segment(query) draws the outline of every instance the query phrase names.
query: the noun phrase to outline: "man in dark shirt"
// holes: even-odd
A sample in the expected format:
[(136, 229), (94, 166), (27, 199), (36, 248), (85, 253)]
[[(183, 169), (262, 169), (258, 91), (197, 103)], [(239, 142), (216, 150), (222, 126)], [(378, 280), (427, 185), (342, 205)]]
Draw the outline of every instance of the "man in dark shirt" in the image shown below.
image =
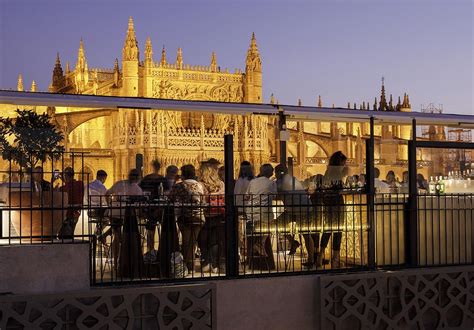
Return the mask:
[(63, 176), (64, 185), (58, 189), (59, 191), (67, 193), (68, 206), (66, 214), (66, 218), (63, 222), (63, 224), (60, 230), (60, 238), (68, 239), (73, 237), (76, 224), (80, 215), (83, 202), (84, 192), (84, 186), (83, 182), (74, 179), (74, 170), (70, 167), (66, 167), (68, 168), (64, 169)]
[(34, 192), (40, 192), (51, 191), (51, 183), (43, 179), (43, 168), (40, 166), (36, 166), (32, 171), (32, 179), (31, 184), (32, 182), (32, 188)]
[(163, 187), (163, 191), (169, 190), (169, 184), (167, 179), (163, 176), (159, 174), (161, 166), (160, 162), (157, 159), (152, 162), (153, 173), (146, 175), (141, 181), (139, 185), (142, 190), (149, 193), (151, 199), (159, 199), (160, 190), (160, 183)]
[[(160, 162), (157, 159), (152, 162), (153, 173), (146, 175), (142, 180), (139, 185), (144, 192), (149, 192), (151, 201), (152, 200), (158, 199), (163, 196), (159, 195), (164, 192), (169, 190), (169, 183), (168, 179), (161, 175), (159, 173), (161, 166)], [(147, 247), (148, 251), (154, 250), (154, 239), (156, 226), (158, 222), (162, 215), (162, 213), (160, 209), (152, 207), (148, 208), (147, 216), (148, 220), (146, 225), (147, 235)], [(160, 186), (162, 187), (162, 192), (161, 190)]]

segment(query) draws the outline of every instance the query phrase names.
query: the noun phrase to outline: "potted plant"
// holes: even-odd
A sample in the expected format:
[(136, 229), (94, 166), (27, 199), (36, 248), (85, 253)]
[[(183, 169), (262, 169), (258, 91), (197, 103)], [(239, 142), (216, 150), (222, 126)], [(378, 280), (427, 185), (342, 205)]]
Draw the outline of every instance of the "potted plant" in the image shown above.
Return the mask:
[[(51, 118), (47, 113), (39, 114), (32, 110), (21, 110), (17, 109), (15, 118), (0, 117), (0, 147), (2, 158), (15, 163), (20, 167), (20, 173), (31, 173), (33, 168), (50, 160), (52, 161), (61, 157), (64, 147), (60, 144), (64, 139), (63, 135), (52, 122)], [(67, 197), (61, 193), (52, 191), (32, 192), (29, 185), (27, 189), (16, 191), (10, 183), (8, 196), (9, 216), (14, 227), (19, 236), (28, 239), (39, 239), (55, 236), (60, 228), (65, 214), (64, 207), (67, 203)]]

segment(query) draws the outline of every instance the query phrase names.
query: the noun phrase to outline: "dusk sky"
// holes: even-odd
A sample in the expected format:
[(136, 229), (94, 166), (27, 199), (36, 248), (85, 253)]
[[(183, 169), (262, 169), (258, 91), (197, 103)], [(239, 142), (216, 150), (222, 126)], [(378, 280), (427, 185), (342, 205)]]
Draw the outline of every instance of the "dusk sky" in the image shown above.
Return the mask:
[(184, 64), (209, 65), (211, 52), (215, 50), (220, 68), (245, 68), (245, 57), (252, 32), (255, 32), (262, 59), (264, 100), (268, 103), (271, 92), (283, 104), (295, 104), (300, 97), (305, 105), (315, 105), (319, 93), (325, 106), (346, 106), (347, 102), (373, 101), (380, 93), (381, 76), (385, 76), (386, 93), (396, 96), (408, 91), (413, 110), (419, 111), (422, 104), (443, 104), (445, 112), (474, 114), (473, 105), (473, 0), (432, 1), (422, 0), (398, 1), (379, 0), (369, 1), (216, 1), (38, 1), (0, 0), (0, 89), (16, 88), (18, 72), (23, 74), (25, 88), (29, 89), (32, 79), (36, 80), (39, 91), (46, 91), (50, 82), (56, 54), (60, 53), (64, 70), (67, 59), (74, 69), (80, 37), (84, 39), (88, 68), (112, 68), (116, 56), (121, 62), (121, 52), (126, 32), (128, 17), (133, 16), (142, 60), (146, 37), (150, 36), (153, 44), (155, 61), (159, 61), (162, 46), (167, 47), (168, 61), (175, 62), (177, 47), (183, 47)]

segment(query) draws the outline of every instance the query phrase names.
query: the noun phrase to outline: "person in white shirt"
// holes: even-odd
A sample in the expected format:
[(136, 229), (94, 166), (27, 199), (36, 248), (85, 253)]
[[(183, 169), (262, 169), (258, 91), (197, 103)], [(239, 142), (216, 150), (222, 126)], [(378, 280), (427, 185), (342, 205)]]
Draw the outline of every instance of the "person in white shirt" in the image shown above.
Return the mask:
[(87, 185), (84, 196), (84, 204), (89, 206), (88, 209), (88, 213), (89, 219), (92, 219), (96, 221), (96, 234), (98, 235), (102, 242), (105, 242), (105, 236), (102, 235), (102, 219), (105, 213), (105, 209), (100, 207), (106, 205), (106, 200), (105, 196), (107, 189), (104, 184), (107, 178), (107, 173), (103, 170), (98, 170), (96, 174), (96, 179)]
[(380, 175), (380, 171), (378, 168), (374, 168), (374, 177), (375, 177), (374, 181), (374, 185), (376, 193), (389, 193), (390, 191), (390, 186), (386, 183), (379, 179)]
[(86, 200), (83, 202), (87, 205), (96, 206), (100, 206), (105, 204), (104, 196), (106, 195), (107, 189), (104, 184), (107, 178), (107, 173), (103, 170), (98, 170), (96, 174), (96, 179), (88, 184), (85, 195)]
[[(260, 169), (260, 173), (258, 177), (250, 181), (247, 190), (248, 200), (244, 201), (247, 206), (245, 210), (247, 217), (247, 231), (250, 235), (254, 228), (261, 228), (268, 227), (269, 225), (274, 219), (272, 208), (272, 202), (277, 193), (276, 182), (270, 179), (273, 175), (274, 171), (272, 164), (263, 164)], [(253, 248), (254, 255), (258, 254), (262, 256), (266, 256), (264, 245), (266, 239), (270, 239), (268, 237), (260, 239), (262, 241), (254, 241)]]
[(244, 261), (243, 257), (245, 253), (245, 227), (246, 223), (245, 208), (244, 200), (245, 200), (248, 187), (251, 181), (255, 178), (253, 166), (247, 161), (242, 161), (240, 167), (239, 176), (235, 183), (234, 187), (235, 205), (237, 208), (239, 223), (239, 244), (240, 250), (239, 255), (242, 261)]
[(238, 209), (239, 214), (244, 214), (244, 196), (247, 192), (249, 184), (255, 177), (253, 168), (250, 162), (246, 161), (243, 161), (240, 166), (239, 176), (234, 185), (235, 204)]
[[(275, 175), (277, 179), (277, 188), (279, 195), (279, 199), (283, 200), (284, 208), (284, 212), (280, 214), (277, 220), (282, 226), (289, 226), (291, 232), (291, 223), (293, 223), (300, 227), (302, 224), (307, 222), (311, 213), (310, 201), (303, 186), (300, 181), (288, 173), (288, 168), (281, 164), (280, 164), (275, 167)], [(295, 238), (295, 234), (287, 234), (285, 236), (289, 243), (289, 255), (294, 255), (300, 244)]]

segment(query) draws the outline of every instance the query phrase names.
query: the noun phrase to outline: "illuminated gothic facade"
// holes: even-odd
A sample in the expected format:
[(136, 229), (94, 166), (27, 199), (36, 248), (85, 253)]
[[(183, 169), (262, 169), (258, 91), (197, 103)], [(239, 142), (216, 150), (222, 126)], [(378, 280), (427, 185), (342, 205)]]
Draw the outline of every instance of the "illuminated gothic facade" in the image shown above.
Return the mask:
[[(241, 160), (249, 160), (258, 168), (260, 164), (278, 160), (278, 119), (259, 115), (233, 115), (156, 110), (124, 109), (93, 109), (57, 107), (48, 109), (67, 137), (66, 146), (69, 151), (87, 151), (85, 164), (91, 173), (104, 168), (114, 180), (122, 178), (134, 167), (137, 153), (143, 155), (145, 172), (149, 172), (151, 159), (159, 159), (164, 166), (172, 164), (180, 166), (186, 163), (197, 165), (203, 160), (213, 157), (223, 161), (223, 136), (227, 131), (234, 134), (236, 166)], [(185, 63), (182, 48), (178, 49), (175, 59), (169, 60), (164, 46), (159, 57), (154, 51), (149, 37), (141, 53), (136, 37), (133, 21), (130, 17), (120, 63), (117, 58), (112, 69), (90, 68), (87, 61), (84, 43), (81, 39), (74, 70), (67, 62), (64, 72), (58, 55), (54, 66), (50, 92), (80, 94), (234, 102), (262, 103), (262, 63), (255, 36), (252, 35), (245, 62), (245, 72), (237, 69), (233, 72), (220, 68), (215, 52), (211, 53), (209, 65), (190, 65)], [(350, 123), (318, 123), (288, 122), (288, 128), (291, 132), (287, 155), (295, 158), (295, 173), (301, 178), (324, 171), (325, 163), (332, 152), (342, 150), (348, 157), (353, 173), (360, 173), (363, 169), (363, 159), (365, 155), (365, 139), (369, 133), (368, 124)], [(379, 167), (394, 168), (399, 176), (406, 166), (406, 143), (379, 143), (375, 154)], [(379, 101), (375, 100), (372, 107), (365, 101), (360, 106), (348, 104), (349, 108), (371, 109), (382, 111), (412, 111), (407, 94), (394, 105), (391, 94), (387, 102), (383, 84)], [(402, 141), (410, 138), (410, 127), (396, 126), (375, 127), (378, 141)], [(18, 80), (18, 90), (24, 90), (23, 81)], [(319, 97), (318, 107), (324, 106)], [(30, 89), (36, 91), (36, 84)], [(271, 104), (275, 102), (272, 94)]]

